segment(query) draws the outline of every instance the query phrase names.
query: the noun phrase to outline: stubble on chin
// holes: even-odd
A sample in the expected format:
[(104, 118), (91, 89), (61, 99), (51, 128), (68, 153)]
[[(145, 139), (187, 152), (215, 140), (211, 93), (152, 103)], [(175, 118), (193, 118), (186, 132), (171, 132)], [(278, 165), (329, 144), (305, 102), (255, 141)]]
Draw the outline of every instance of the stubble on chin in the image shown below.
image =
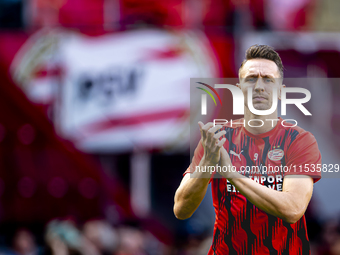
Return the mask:
[[(256, 102), (258, 103), (253, 102), (253, 107), (257, 110), (269, 110), (271, 107), (271, 102), (260, 103)], [(247, 104), (247, 107), (249, 110), (248, 106)]]

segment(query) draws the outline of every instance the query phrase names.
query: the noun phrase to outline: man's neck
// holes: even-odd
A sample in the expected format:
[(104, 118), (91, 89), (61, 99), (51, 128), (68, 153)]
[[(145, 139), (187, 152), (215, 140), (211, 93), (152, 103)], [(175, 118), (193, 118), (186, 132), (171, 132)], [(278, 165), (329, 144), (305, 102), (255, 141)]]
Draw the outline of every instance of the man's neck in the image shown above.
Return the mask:
[[(249, 132), (255, 135), (259, 135), (260, 134), (265, 133), (273, 129), (278, 124), (278, 120), (277, 111), (273, 112), (272, 114), (263, 116), (261, 115), (255, 115), (248, 110), (250, 109), (245, 108), (245, 113), (244, 117), (245, 123), (245, 129)], [(249, 120), (253, 120), (251, 121), (249, 123)]]

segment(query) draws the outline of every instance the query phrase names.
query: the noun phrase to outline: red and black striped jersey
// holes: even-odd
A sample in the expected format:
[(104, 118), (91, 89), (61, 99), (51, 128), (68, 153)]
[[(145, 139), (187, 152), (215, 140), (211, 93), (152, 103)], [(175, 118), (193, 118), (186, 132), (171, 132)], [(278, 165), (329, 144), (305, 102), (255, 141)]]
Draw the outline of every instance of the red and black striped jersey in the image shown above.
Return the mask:
[[(275, 254), (279, 255), (286, 254), (310, 254), (309, 241), (307, 233), (305, 216), (295, 223), (290, 224), (277, 217), (271, 215), (258, 208), (250, 202), (226, 179), (214, 173), (211, 182), (213, 201), (216, 216), (214, 230), (213, 242), (208, 254), (214, 255), (237, 254)], [(276, 126), (268, 132), (258, 135), (253, 135), (244, 128), (243, 119), (236, 121), (232, 125), (228, 124), (224, 126), (226, 141), (224, 146), (229, 154), (232, 164), (238, 172), (271, 189), (282, 191), (285, 175), (307, 175), (312, 177), (316, 183), (321, 177), (321, 155), (315, 137), (310, 133), (279, 118)], [(204, 150), (201, 142), (197, 145), (191, 165), (185, 173), (195, 170), (203, 156)]]

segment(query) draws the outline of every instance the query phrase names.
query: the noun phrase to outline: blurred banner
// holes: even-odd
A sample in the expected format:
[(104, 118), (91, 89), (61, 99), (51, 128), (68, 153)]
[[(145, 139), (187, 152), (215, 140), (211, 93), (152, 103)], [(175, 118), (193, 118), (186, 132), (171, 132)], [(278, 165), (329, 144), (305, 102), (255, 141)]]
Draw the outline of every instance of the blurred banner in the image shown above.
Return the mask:
[(60, 135), (74, 142), (77, 147), (88, 152), (102, 152), (129, 151), (133, 149), (157, 149), (161, 148), (187, 150), (189, 142), (189, 85), (191, 77), (215, 77), (220, 75), (218, 63), (207, 39), (203, 33), (193, 32), (172, 32), (164, 30), (140, 30), (101, 35), (92, 37), (66, 30), (42, 30), (32, 35), (21, 48), (14, 59), (11, 69), (14, 79), (23, 89), (31, 100), (38, 104), (44, 104), (53, 109), (53, 120)]

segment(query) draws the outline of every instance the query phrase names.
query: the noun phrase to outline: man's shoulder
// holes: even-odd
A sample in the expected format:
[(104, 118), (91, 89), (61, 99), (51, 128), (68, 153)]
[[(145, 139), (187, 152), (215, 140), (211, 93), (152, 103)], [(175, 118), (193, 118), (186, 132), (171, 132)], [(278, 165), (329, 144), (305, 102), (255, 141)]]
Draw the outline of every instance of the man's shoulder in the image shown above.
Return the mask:
[(289, 122), (291, 120), (287, 119), (287, 120), (280, 118), (279, 128), (282, 130), (284, 130), (289, 133), (291, 134), (300, 135), (308, 135), (306, 134), (312, 135), (312, 133), (308, 131), (307, 131), (299, 126), (298, 126), (296, 122), (295, 123)]
[(309, 131), (307, 131), (296, 124), (293, 124), (288, 122), (284, 120), (284, 125), (280, 125), (280, 129), (285, 131), (284, 133), (286, 138), (289, 142), (289, 145), (295, 144), (295, 145), (300, 143), (301, 145), (305, 144), (309, 144), (316, 143), (316, 139), (313, 134)]

